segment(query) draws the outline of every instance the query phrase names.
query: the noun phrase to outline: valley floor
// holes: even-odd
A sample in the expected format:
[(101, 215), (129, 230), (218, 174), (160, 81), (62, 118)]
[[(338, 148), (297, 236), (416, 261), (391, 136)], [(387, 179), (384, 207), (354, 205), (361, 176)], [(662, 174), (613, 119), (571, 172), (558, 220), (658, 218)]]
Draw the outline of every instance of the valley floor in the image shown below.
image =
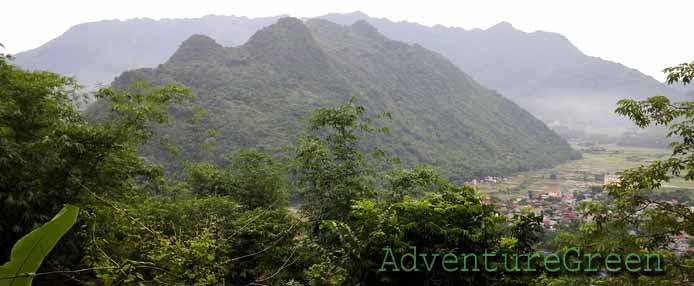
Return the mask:
[[(500, 212), (510, 217), (516, 214), (529, 212), (544, 216), (545, 227), (551, 231), (569, 228), (578, 221), (586, 219), (577, 209), (581, 202), (590, 201), (608, 201), (609, 197), (602, 190), (603, 185), (617, 178), (616, 173), (622, 170), (648, 164), (652, 161), (667, 158), (671, 151), (666, 149), (638, 148), (613, 145), (583, 145), (573, 144), (574, 148), (582, 152), (582, 159), (566, 162), (552, 168), (520, 173), (510, 177), (489, 177), (471, 182), (479, 191), (488, 195), (489, 201), (497, 205)], [(689, 204), (694, 207), (694, 182), (676, 178), (665, 184), (656, 194), (660, 199)], [(687, 237), (681, 236), (676, 239), (677, 243), (674, 247), (683, 251), (688, 248)]]
[[(491, 197), (504, 200), (523, 197), (527, 199), (529, 191), (551, 190), (565, 192), (573, 190), (587, 189), (593, 186), (601, 186), (605, 181), (604, 177), (608, 175), (608, 180), (618, 172), (622, 170), (648, 164), (652, 161), (667, 158), (672, 151), (665, 149), (641, 148), (612, 145), (605, 145), (586, 147), (572, 144), (574, 148), (581, 151), (583, 158), (578, 160), (569, 161), (552, 168), (520, 173), (510, 177), (498, 178), (489, 178), (492, 180), (479, 180), (475, 185), (482, 192), (487, 194)], [(685, 191), (689, 194), (690, 198), (694, 198), (694, 182), (677, 178), (669, 182), (664, 186), (663, 191)]]

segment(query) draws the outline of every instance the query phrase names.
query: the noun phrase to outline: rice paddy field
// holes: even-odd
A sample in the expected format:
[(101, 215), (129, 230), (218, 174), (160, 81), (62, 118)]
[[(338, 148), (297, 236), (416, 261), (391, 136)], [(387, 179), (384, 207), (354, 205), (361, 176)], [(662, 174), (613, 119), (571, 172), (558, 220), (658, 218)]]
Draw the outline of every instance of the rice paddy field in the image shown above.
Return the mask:
[[(568, 191), (586, 189), (592, 186), (602, 186), (605, 175), (613, 175), (622, 170), (648, 164), (652, 161), (667, 158), (672, 151), (665, 149), (641, 148), (612, 145), (602, 145), (597, 148), (587, 148), (574, 145), (575, 149), (582, 150), (583, 159), (566, 162), (553, 168), (519, 173), (513, 176), (505, 178), (496, 183), (490, 182), (477, 183), (476, 187), (482, 192), (486, 193), (491, 197), (502, 199), (509, 199), (519, 197), (527, 197), (529, 191)], [(663, 185), (661, 192), (686, 192), (691, 200), (694, 201), (694, 182), (684, 180), (680, 178), (676, 178)]]

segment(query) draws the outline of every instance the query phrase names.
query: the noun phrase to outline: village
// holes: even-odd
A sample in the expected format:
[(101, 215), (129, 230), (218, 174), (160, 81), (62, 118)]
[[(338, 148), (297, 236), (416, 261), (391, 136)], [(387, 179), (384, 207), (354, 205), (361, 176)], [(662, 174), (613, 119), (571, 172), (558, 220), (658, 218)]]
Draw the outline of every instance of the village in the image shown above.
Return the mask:
[[(586, 222), (593, 219), (579, 211), (582, 204), (592, 202), (608, 203), (610, 198), (602, 187), (619, 181), (617, 173), (624, 169), (643, 165), (668, 155), (660, 149), (626, 148), (612, 146), (583, 149), (583, 159), (567, 163), (555, 168), (525, 173), (509, 177), (488, 176), (467, 182), (488, 196), (484, 202), (495, 204), (499, 213), (511, 218), (516, 215), (532, 214), (543, 217), (543, 224), (547, 233), (555, 233), (559, 231), (575, 229), (580, 221)], [(692, 182), (676, 179), (663, 186), (663, 193), (677, 194), (671, 203), (688, 203), (693, 210), (694, 185)], [(687, 234), (676, 236), (671, 248), (680, 254), (692, 248), (694, 238)]]
[[(525, 196), (513, 196), (491, 197), (487, 198), (486, 202), (490, 203), (494, 202), (498, 207), (499, 212), (511, 218), (515, 215), (532, 213), (537, 216), (544, 216), (543, 223), (548, 230), (554, 230), (562, 226), (572, 225), (577, 219), (589, 220), (590, 218), (583, 217), (577, 209), (581, 203), (595, 201), (606, 201), (607, 197), (602, 190), (604, 185), (615, 181), (619, 178), (615, 175), (605, 174), (602, 181), (579, 181), (567, 180), (562, 182), (562, 184), (550, 184), (540, 188), (527, 190)], [(471, 185), (488, 184), (497, 184), (502, 182), (506, 182), (510, 179), (502, 177), (487, 177), (480, 180), (472, 180)], [(554, 176), (551, 176), (553, 180), (560, 180)]]

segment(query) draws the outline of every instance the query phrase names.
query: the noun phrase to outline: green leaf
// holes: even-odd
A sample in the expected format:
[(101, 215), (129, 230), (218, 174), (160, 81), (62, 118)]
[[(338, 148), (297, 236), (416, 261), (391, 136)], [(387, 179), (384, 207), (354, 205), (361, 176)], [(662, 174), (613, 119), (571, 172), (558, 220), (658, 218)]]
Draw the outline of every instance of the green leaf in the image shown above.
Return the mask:
[(75, 223), (79, 212), (79, 208), (71, 205), (67, 205), (50, 221), (23, 237), (16, 243), (12, 249), (10, 261), (0, 267), (0, 286), (27, 286), (32, 284), (33, 276), (40, 266), (45, 258), (55, 246), (65, 233), (67, 233)]

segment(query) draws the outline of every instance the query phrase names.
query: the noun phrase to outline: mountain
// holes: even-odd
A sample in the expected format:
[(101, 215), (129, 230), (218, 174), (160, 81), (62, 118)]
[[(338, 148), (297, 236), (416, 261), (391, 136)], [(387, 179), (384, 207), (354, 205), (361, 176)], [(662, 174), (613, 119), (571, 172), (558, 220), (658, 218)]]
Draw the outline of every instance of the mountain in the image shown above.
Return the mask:
[[(210, 111), (203, 122), (204, 127), (217, 130), (218, 150), (226, 151), (247, 147), (257, 148), (272, 152), (293, 143), (302, 129), (299, 119), (317, 107), (341, 104), (356, 94), (359, 102), (373, 112), (391, 111), (394, 119), (386, 123), (391, 129), (391, 133), (368, 141), (387, 147), (406, 164), (427, 163), (443, 168), (453, 178), (463, 180), (486, 175), (497, 175), (535, 168), (547, 167), (579, 156), (567, 143), (540, 121), (514, 103), (479, 84), (442, 56), (416, 45), (410, 45), (386, 38), (365, 21), (359, 21), (350, 26), (343, 26), (324, 20), (310, 20), (306, 22), (292, 18), (282, 18), (277, 23), (260, 30), (243, 45), (236, 47), (223, 47), (210, 37), (195, 35), (184, 41), (170, 59), (160, 66), (125, 72), (114, 81), (114, 86), (121, 88), (137, 80), (146, 80), (153, 83), (179, 82), (190, 87), (198, 98), (196, 104)], [(168, 136), (187, 146), (203, 135), (194, 130), (178, 126), (163, 130)], [(216, 160), (217, 156), (202, 152), (202, 159)]]
[(173, 53), (181, 42), (195, 34), (205, 34), (228, 46), (235, 46), (243, 43), (260, 28), (271, 24), (281, 17), (253, 18), (211, 15), (194, 19), (166, 19), (162, 20), (142, 19), (134, 19), (125, 21), (111, 20), (80, 24), (72, 27), (60, 36), (35, 49), (17, 54), (14, 63), (24, 68), (47, 70), (65, 75), (76, 76), (81, 84), (91, 87), (99, 84), (109, 85), (114, 77), (127, 70), (143, 67), (153, 67), (166, 61)]
[(549, 124), (590, 132), (603, 132), (622, 131), (634, 126), (629, 120), (617, 117), (614, 113), (617, 101), (624, 98), (642, 99), (654, 95), (668, 95), (677, 98), (681, 93), (636, 70), (617, 63), (585, 55), (566, 38), (560, 34), (540, 31), (527, 33), (514, 28), (510, 23), (502, 22), (486, 30), (478, 29), (467, 30), (460, 28), (437, 26), (430, 27), (408, 22), (394, 22), (387, 19), (373, 18), (360, 12), (345, 14), (331, 14), (321, 17), (346, 26), (362, 19), (369, 22), (388, 38), (409, 43), (415, 43), (442, 54), (482, 84), (498, 91)]
[(694, 85), (691, 84), (687, 85), (678, 84), (675, 84), (671, 85), (671, 87), (677, 90), (678, 90), (684, 94), (688, 97), (694, 97)]
[[(374, 18), (359, 12), (345, 14), (331, 14), (321, 17), (347, 26), (361, 20), (367, 21), (388, 38), (409, 43), (415, 43), (443, 55), (482, 84), (498, 91), (556, 129), (577, 131), (581, 133), (618, 133), (633, 128), (633, 124), (626, 119), (618, 117), (613, 113), (616, 101), (623, 98), (643, 98), (657, 94), (679, 96), (683, 91), (670, 88), (638, 71), (613, 62), (585, 55), (561, 34), (542, 32), (525, 33), (504, 22), (485, 30), (435, 26), (431, 27), (413, 23)], [(85, 85), (92, 86), (97, 83), (107, 84), (117, 75), (126, 70), (143, 67), (154, 67), (169, 58), (181, 42), (194, 34), (207, 35), (225, 46), (236, 46), (244, 42), (259, 29), (275, 22), (280, 17), (254, 18), (227, 16), (208, 16), (197, 19), (156, 20), (140, 19), (121, 21), (105, 21), (81, 24), (73, 27), (59, 37), (36, 49), (17, 54), (16, 65), (32, 69), (43, 69), (75, 76)]]

